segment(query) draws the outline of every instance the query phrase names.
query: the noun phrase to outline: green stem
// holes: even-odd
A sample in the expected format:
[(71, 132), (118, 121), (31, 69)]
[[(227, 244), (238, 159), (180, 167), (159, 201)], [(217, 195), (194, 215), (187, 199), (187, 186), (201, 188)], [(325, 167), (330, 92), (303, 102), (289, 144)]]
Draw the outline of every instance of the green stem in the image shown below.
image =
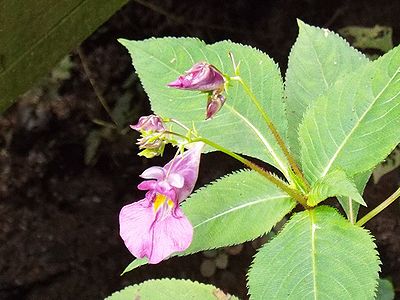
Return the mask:
[(266, 123), (271, 131), (275, 139), (283, 152), (295, 174), (297, 175), (308, 191), (310, 187), (304, 176), (297, 165), (294, 159), (290, 153), (283, 140), (276, 128), (258, 100), (251, 90), (243, 80), (240, 76), (238, 77), (234, 77), (234, 81), (235, 80), (239, 81), (245, 91), (249, 96), (253, 103), (261, 114)]
[(212, 141), (205, 138), (200, 137), (190, 140), (190, 142), (203, 142), (216, 149), (238, 160), (251, 169), (255, 171), (267, 179), (289, 195), (302, 205), (306, 210), (308, 207), (306, 198), (298, 191), (292, 188), (283, 181), (271, 174), (270, 172), (266, 171), (262, 168), (254, 163), (235, 153)]
[(189, 128), (179, 121), (175, 119), (171, 118), (167, 118), (166, 117), (165, 122), (171, 122), (176, 124), (184, 129), (189, 132), (190, 130)]
[(391, 204), (398, 198), (400, 197), (400, 186), (392, 195), (374, 209), (367, 214), (356, 223), (356, 225), (362, 226), (363, 225), (382, 211)]

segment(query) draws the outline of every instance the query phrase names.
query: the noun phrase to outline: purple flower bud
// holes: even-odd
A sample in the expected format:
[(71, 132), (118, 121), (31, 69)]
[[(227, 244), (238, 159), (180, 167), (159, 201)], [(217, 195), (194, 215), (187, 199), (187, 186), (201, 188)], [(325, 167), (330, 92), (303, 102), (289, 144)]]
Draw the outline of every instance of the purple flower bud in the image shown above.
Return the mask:
[(208, 99), (206, 113), (206, 120), (212, 118), (222, 107), (226, 100), (224, 96), (218, 93), (213, 93)]
[(168, 84), (169, 87), (188, 90), (207, 91), (221, 90), (224, 84), (225, 80), (221, 72), (217, 70), (214, 66), (209, 64), (205, 62), (199, 62), (194, 65), (190, 70), (186, 71), (184, 75), (179, 76), (178, 79)]
[(141, 132), (145, 131), (146, 133), (147, 131), (158, 132), (165, 131), (165, 127), (163, 122), (161, 118), (155, 115), (150, 115), (148, 116), (143, 116), (141, 117), (136, 125), (130, 125), (131, 128), (137, 131)]

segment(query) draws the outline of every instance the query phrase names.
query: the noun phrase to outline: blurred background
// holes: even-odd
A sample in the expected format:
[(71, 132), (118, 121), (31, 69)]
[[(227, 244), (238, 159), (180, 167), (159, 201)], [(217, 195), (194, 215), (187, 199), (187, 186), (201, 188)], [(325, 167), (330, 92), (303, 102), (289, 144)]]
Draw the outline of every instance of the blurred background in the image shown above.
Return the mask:
[[(386, 52), (400, 41), (400, 1), (393, 0), (369, 1), (355, 0), (349, 1), (285, 0), (178, 1), (174, 0), (158, 1), (134, 0), (126, 1), (55, 1), (51, 0), (31, 1), (0, 0), (0, 111), (0, 201), (0, 299), (100, 299), (125, 286), (152, 278), (173, 277), (190, 279), (213, 284), (231, 294), (247, 299), (245, 275), (257, 248), (275, 233), (242, 245), (205, 252), (188, 257), (174, 258), (157, 265), (142, 267), (120, 277), (121, 272), (133, 259), (119, 237), (118, 213), (123, 205), (141, 199), (144, 194), (136, 190), (140, 173), (151, 165), (162, 164), (171, 157), (169, 152), (162, 158), (150, 160), (137, 156), (136, 134), (128, 129), (128, 125), (136, 122), (139, 117), (150, 113), (150, 105), (131, 64), (127, 51), (117, 42), (117, 38), (134, 39), (170, 36), (193, 36), (210, 43), (225, 39), (254, 46), (265, 52), (279, 64), (284, 76), (289, 53), (298, 33), (296, 17), (311, 25), (328, 28), (342, 34), (355, 46), (373, 58)], [(396, 290), (400, 288), (400, 207), (397, 203), (366, 225), (375, 237), (383, 264), (381, 276), (391, 280)], [(368, 184), (365, 195), (369, 207), (374, 207), (394, 191), (400, 182), (398, 149)], [(224, 155), (211, 152), (202, 161), (198, 187), (242, 166)]]

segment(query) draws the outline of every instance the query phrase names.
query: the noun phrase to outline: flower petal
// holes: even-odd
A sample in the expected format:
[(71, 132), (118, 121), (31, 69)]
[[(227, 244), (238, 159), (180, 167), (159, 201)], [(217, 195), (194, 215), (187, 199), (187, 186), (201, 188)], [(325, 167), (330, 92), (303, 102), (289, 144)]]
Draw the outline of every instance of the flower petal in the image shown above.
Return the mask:
[(163, 180), (165, 177), (165, 172), (163, 168), (158, 166), (154, 166), (145, 170), (140, 176), (141, 177), (145, 179), (152, 179)]
[(121, 209), (119, 217), (120, 229), (120, 235), (129, 251), (137, 258), (150, 257), (153, 247), (153, 232), (152, 227), (156, 216), (152, 208), (151, 202), (146, 199), (125, 206)]
[(179, 203), (189, 196), (189, 194), (193, 191), (195, 184), (197, 180), (199, 170), (200, 158), (201, 153), (205, 143), (199, 142), (196, 143), (194, 143), (192, 147), (181, 155), (172, 160), (164, 166), (164, 170), (170, 170), (170, 174), (180, 174), (184, 179), (184, 184), (181, 188), (177, 189), (177, 199)]
[(119, 215), (120, 225), (120, 234), (126, 246), (133, 255), (138, 258), (147, 257), (150, 264), (156, 264), (163, 260), (175, 252), (183, 251), (188, 248), (192, 240), (193, 234), (193, 227), (180, 208), (176, 208), (172, 214), (170, 211), (167, 215), (159, 213), (155, 215), (152, 204), (148, 200), (144, 199), (140, 201), (123, 207)]
[(176, 208), (175, 212), (154, 223), (153, 228), (153, 248), (151, 254), (148, 258), (150, 263), (154, 264), (158, 263), (168, 257), (175, 252), (180, 252), (186, 250), (189, 246), (192, 240), (193, 234), (193, 228), (191, 224), (180, 208)]
[(147, 180), (142, 182), (137, 186), (139, 190), (152, 190), (156, 189), (157, 183), (157, 181), (153, 180)]
[(169, 184), (174, 187), (177, 188), (182, 188), (184, 185), (184, 178), (181, 174), (175, 173), (171, 173), (170, 175), (169, 173), (168, 180), (167, 178)]

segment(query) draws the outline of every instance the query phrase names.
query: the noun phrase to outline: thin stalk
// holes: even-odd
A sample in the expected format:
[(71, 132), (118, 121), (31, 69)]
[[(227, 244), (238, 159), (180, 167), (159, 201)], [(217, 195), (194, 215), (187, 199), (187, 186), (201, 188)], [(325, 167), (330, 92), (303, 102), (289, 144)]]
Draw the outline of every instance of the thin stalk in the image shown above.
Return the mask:
[(89, 80), (90, 83), (99, 101), (110, 118), (114, 124), (118, 127), (118, 126), (117, 122), (113, 118), (111, 110), (101, 92), (96, 83), (94, 79), (87, 63), (86, 57), (80, 47), (78, 47), (77, 50), (78, 55), (80, 58), (84, 72)]
[(194, 139), (190, 140), (190, 142), (198, 142), (200, 141), (232, 157), (241, 162), (248, 167), (261, 175), (274, 184), (280, 189), (284, 191), (298, 202), (305, 208), (307, 209), (308, 207), (306, 198), (298, 191), (292, 188), (283, 181), (279, 179), (273, 175), (256, 164), (235, 153), (208, 139), (199, 137)]
[(181, 127), (187, 131), (190, 131), (190, 129), (182, 123), (181, 122), (177, 120), (172, 118), (168, 118), (167, 120), (166, 118), (166, 122), (171, 122), (176, 124)]
[(374, 209), (367, 214), (356, 223), (356, 225), (362, 226), (363, 225), (382, 211), (400, 197), (400, 186), (394, 193), (383, 202)]
[(266, 123), (271, 131), (275, 139), (283, 152), (289, 163), (292, 169), (302, 182), (308, 191), (310, 187), (303, 174), (300, 170), (285, 144), (282, 138), (276, 128), (258, 100), (251, 90), (243, 80), (240, 76), (233, 79), (238, 80), (243, 87), (245, 91), (249, 96), (253, 103), (261, 114)]
[(165, 131), (164, 134), (172, 134), (180, 137), (187, 140), (189, 142), (202, 142), (230, 156), (241, 162), (248, 167), (258, 173), (277, 186), (277, 187), (285, 192), (293, 198), (299, 203), (306, 209), (308, 209), (307, 200), (302, 193), (292, 188), (287, 184), (283, 181), (273, 175), (256, 164), (235, 153), (212, 141), (205, 138), (199, 137), (191, 139), (181, 134), (174, 132), (169, 131)]

